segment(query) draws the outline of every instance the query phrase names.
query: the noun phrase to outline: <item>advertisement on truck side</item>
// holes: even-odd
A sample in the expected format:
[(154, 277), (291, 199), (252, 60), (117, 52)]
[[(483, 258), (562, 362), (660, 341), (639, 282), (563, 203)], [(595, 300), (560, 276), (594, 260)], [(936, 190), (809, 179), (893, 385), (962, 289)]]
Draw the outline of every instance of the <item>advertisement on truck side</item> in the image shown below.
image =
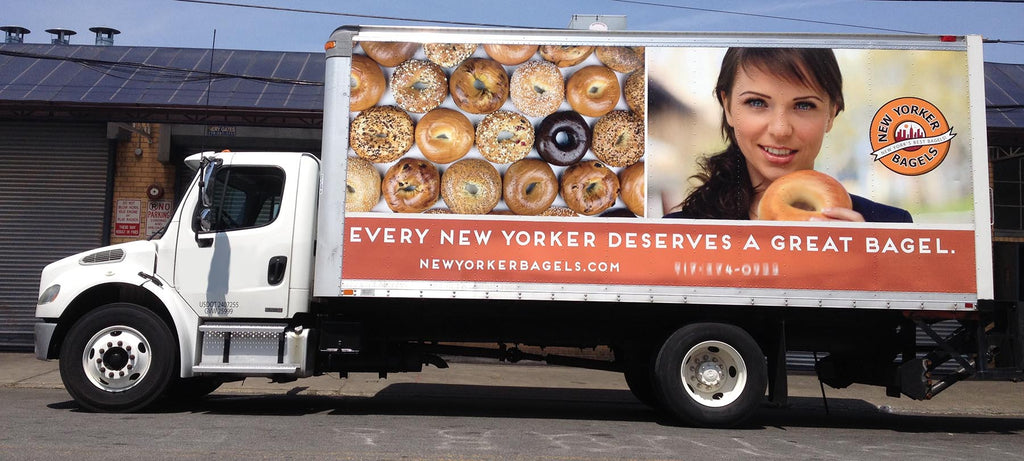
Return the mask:
[[(929, 308), (970, 309), (987, 282), (980, 282), (977, 250), (988, 242), (975, 232), (978, 221), (988, 223), (988, 210), (976, 206), (976, 162), (984, 162), (983, 133), (973, 129), (972, 85), (967, 48), (872, 49), (840, 42), (826, 47), (813, 43), (768, 47), (535, 45), (519, 63), (483, 65), (508, 58), (490, 45), (451, 45), (439, 51), (431, 44), (409, 44), (409, 55), (397, 63), (374, 60), (374, 42), (355, 47), (352, 78), (357, 78), (356, 60), (367, 61), (384, 76), (387, 87), (371, 107), (349, 112), (349, 202), (355, 198), (353, 163), (369, 163), (383, 193), (362, 209), (348, 208), (344, 216), (342, 286), (357, 293), (379, 295), (390, 279), (413, 289), (447, 288), (467, 297), (542, 283), (556, 300), (560, 291), (592, 291), (596, 285), (613, 294), (653, 293), (673, 298), (735, 292), (755, 299), (817, 298), (805, 305), (836, 305), (867, 292), (880, 292), (873, 307), (890, 307), (889, 301), (927, 300)], [(408, 120), (408, 135), (392, 129), (386, 143), (370, 124), (393, 126), (372, 114), (384, 107)], [(429, 130), (443, 141), (467, 134), (474, 139), (465, 152), (438, 157)], [(425, 72), (409, 78), (413, 61), (416, 69), (440, 70), (439, 96), (425, 102), (414, 88), (433, 84)], [(469, 122), (469, 129), (434, 121), (439, 112), (454, 112)], [(826, 185), (809, 184), (791, 172), (817, 170)], [(474, 162), (488, 171), (467, 177), (465, 165)], [(582, 56), (571, 63), (553, 53), (572, 51)], [(484, 111), (475, 106), (488, 97), (497, 101)], [(569, 118), (585, 123), (583, 134), (578, 133)], [(552, 81), (541, 79), (539, 68), (555, 74)], [(409, 208), (412, 193), (425, 202)], [(841, 190), (834, 200), (822, 189)], [(558, 102), (540, 106), (554, 92)]]

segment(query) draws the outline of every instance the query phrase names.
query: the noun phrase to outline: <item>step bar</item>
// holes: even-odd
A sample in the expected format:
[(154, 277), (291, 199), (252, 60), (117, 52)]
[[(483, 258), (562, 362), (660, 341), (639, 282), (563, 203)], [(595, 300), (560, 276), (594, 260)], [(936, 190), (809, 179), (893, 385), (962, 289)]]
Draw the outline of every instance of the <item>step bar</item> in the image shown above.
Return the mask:
[(313, 372), (309, 362), (308, 347), (310, 330), (302, 327), (290, 328), (285, 324), (231, 323), (209, 323), (199, 326), (199, 340), (201, 353), (198, 362), (193, 366), (192, 373), (205, 374), (235, 374), (251, 376), (258, 375), (274, 376), (285, 375), (296, 377), (308, 376)]

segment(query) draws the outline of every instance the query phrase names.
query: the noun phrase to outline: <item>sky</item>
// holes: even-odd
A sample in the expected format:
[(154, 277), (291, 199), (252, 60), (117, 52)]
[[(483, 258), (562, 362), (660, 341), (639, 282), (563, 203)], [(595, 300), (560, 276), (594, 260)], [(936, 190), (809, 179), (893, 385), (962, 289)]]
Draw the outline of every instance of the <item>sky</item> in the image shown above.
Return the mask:
[[(318, 52), (335, 28), (349, 24), (373, 24), (438, 26), (443, 24), (428, 20), (530, 27), (558, 28), (567, 26), (573, 14), (595, 15), (625, 15), (629, 30), (676, 31), (789, 32), (864, 34), (881, 33), (976, 34), (992, 40), (1024, 41), (1024, 2), (954, 1), (828, 0), (723, 0), (711, 2), (700, 0), (542, 0), (493, 1), (485, 0), (213, 0), (209, 3), (175, 0), (5, 0), (0, 11), (0, 24), (22, 26), (32, 31), (25, 38), (25, 43), (49, 43), (51, 36), (45, 29), (65, 28), (77, 31), (71, 44), (93, 44), (95, 39), (89, 27), (102, 26), (118, 29), (121, 33), (115, 36), (115, 45)], [(984, 61), (1024, 64), (1024, 44), (993, 43), (984, 45)], [(238, 7), (212, 3), (229, 3), (313, 11), (307, 12)], [(354, 17), (342, 13), (369, 16)], [(411, 21), (383, 18), (407, 18)]]

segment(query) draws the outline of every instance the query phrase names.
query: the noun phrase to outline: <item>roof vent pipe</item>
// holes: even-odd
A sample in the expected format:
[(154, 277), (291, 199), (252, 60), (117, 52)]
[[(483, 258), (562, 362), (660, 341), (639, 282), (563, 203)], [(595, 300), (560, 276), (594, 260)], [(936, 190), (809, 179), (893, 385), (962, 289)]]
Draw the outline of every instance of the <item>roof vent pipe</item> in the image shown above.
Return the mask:
[(76, 31), (70, 29), (60, 28), (52, 28), (45, 31), (55, 36), (51, 39), (51, 44), (58, 45), (69, 45), (71, 36), (76, 34)]
[(11, 44), (19, 44), (24, 43), (24, 35), (30, 33), (30, 30), (20, 26), (11, 25), (0, 27), (0, 28), (5, 34), (5, 38), (4, 43)]
[(100, 46), (112, 46), (114, 43), (114, 35), (121, 33), (116, 29), (108, 27), (91, 27), (89, 30), (95, 33), (95, 45)]

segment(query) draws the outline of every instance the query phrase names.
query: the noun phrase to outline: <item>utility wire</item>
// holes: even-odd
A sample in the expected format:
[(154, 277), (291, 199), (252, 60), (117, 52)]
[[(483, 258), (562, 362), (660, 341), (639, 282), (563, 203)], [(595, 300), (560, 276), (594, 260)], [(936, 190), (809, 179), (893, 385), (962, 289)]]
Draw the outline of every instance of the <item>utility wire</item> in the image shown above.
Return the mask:
[[(391, 16), (348, 13), (258, 5), (243, 4), (223, 1), (205, 0), (174, 0), (180, 2), (279, 11), (373, 19), (389, 20), (402, 22), (425, 23), (481, 27), (519, 28), (527, 28), (557, 30), (557, 28), (515, 25), (458, 21), (425, 19)], [(612, 2), (714, 13), (798, 22), (887, 32), (922, 35), (926, 33), (921, 32), (861, 25), (761, 14), (677, 5), (637, 0), (610, 0)], [(986, 43), (1002, 43), (1019, 45), (1024, 41), (1014, 40), (986, 40)], [(1017, 2), (1024, 2), (1024, 0), (988, 0), (992, 1)], [(882, 0), (886, 1), (902, 1), (900, 0)]]
[[(825, 25), (891, 32), (922, 35), (922, 32), (849, 24), (815, 20), (794, 18), (753, 13), (740, 12), (706, 8), (694, 7), (637, 0), (609, 0), (614, 2), (632, 4), (689, 10), (696, 11), (754, 17)], [(985, 43), (1020, 45), (1024, 44), (1024, 40), (1013, 40), (985, 39)], [(1024, 2), (1024, 0), (987, 0), (994, 2), (1013, 2), (1015, 3)], [(881, 1), (918, 1), (916, 0), (878, 0)], [(960, 1), (958, 0), (942, 0), (945, 1)], [(932, 0), (921, 0), (924, 1), (934, 1)]]
[(761, 14), (740, 12), (687, 6), (660, 3), (635, 0), (610, 0), (614, 2), (650, 6), (680, 9), (695, 11), (744, 16), (809, 23), (845, 27), (858, 28), (870, 30), (911, 34), (924, 34), (920, 32), (858, 25), (794, 18)]
[(174, 0), (179, 2), (214, 5), (288, 12), (328, 15), (361, 18), (420, 23), (426, 23), (481, 27), (523, 28), (555, 29), (557, 28), (539, 27), (533, 27), (499, 24), (445, 20), (421, 19), (417, 19), (404, 17), (390, 16), (335, 12), (259, 5), (242, 4), (238, 3), (207, 0)]

